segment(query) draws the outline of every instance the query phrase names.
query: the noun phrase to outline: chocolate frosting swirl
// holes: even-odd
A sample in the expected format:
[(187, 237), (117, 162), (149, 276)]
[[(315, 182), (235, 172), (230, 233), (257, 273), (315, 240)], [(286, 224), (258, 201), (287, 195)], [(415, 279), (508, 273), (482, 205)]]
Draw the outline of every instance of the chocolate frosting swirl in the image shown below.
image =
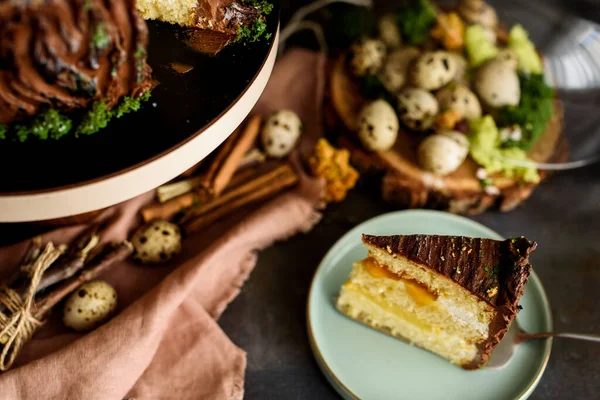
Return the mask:
[(139, 96), (152, 86), (150, 79), (151, 69), (146, 63), (148, 38), (147, 26), (136, 10), (135, 0), (0, 0), (0, 124), (7, 124), (34, 115), (44, 108), (49, 107), (67, 112), (77, 108), (86, 108), (94, 101), (103, 100), (113, 107), (125, 95)]

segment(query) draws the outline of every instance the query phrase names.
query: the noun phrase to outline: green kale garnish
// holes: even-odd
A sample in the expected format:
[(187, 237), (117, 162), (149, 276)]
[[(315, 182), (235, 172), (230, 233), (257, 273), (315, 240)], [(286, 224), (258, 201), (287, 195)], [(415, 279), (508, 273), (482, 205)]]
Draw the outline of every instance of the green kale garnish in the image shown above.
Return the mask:
[(104, 24), (100, 23), (96, 26), (94, 35), (92, 38), (92, 46), (97, 49), (100, 50), (107, 48), (110, 44), (110, 40), (106, 33), (104, 28)]
[[(57, 110), (50, 109), (40, 113), (32, 120), (26, 124), (19, 124), (14, 127), (13, 132), (13, 136), (20, 142), (24, 142), (31, 136), (37, 137), (38, 139), (47, 140), (48, 138), (57, 139), (69, 133), (72, 127), (72, 123), (71, 119), (59, 113)], [(4, 139), (8, 137), (9, 131), (7, 127), (1, 138)]]
[(114, 112), (109, 109), (107, 103), (104, 101), (95, 101), (92, 106), (91, 109), (87, 112), (77, 128), (74, 135), (77, 137), (81, 135), (91, 135), (106, 127), (114, 115)]
[(59, 139), (72, 131), (73, 125), (78, 127), (74, 130), (76, 138), (80, 135), (90, 135), (106, 127), (111, 119), (115, 117), (120, 118), (125, 114), (139, 110), (142, 102), (148, 101), (151, 95), (150, 91), (146, 91), (142, 96), (135, 98), (127, 96), (122, 99), (117, 106), (110, 110), (107, 105), (106, 101), (97, 101), (93, 103), (91, 107), (85, 114), (78, 124), (68, 117), (53, 109), (49, 109), (40, 113), (28, 123), (15, 125), (11, 127), (0, 125), (0, 140), (7, 139), (15, 139), (20, 142), (24, 142), (30, 137), (35, 137), (41, 140), (54, 139)]
[[(262, 36), (264, 35), (267, 28), (267, 24), (259, 19), (253, 24), (249, 27), (241, 27), (238, 29), (237, 40), (238, 41), (249, 43), (255, 42), (261, 39)], [(265, 35), (266, 40), (270, 38), (270, 34)]]
[(517, 147), (527, 151), (533, 146), (546, 130), (548, 122), (553, 114), (553, 106), (554, 92), (552, 88), (546, 85), (542, 74), (530, 74), (532, 75), (519, 74), (521, 93), (520, 102), (518, 106), (506, 106), (501, 109), (499, 115), (499, 120), (501, 124), (506, 126), (517, 125), (521, 126), (522, 138), (518, 141), (511, 141), (512, 147)]
[(128, 113), (134, 112), (139, 110), (142, 102), (148, 101), (150, 97), (150, 91), (146, 91), (141, 97), (135, 98), (128, 96), (124, 97), (116, 108), (115, 111), (115, 117), (119, 118)]
[(86, 114), (75, 132), (75, 136), (84, 135), (91, 135), (106, 127), (113, 117), (121, 118), (124, 114), (140, 110), (141, 102), (149, 100), (150, 96), (151, 96), (150, 91), (148, 91), (138, 98), (133, 98), (128, 96), (124, 97), (118, 105), (110, 111), (105, 101), (98, 101), (93, 104), (91, 109)]
[(15, 126), (14, 134), (19, 142), (25, 142), (27, 139), (29, 135), (30, 131), (28, 127), (20, 124)]
[(141, 106), (140, 99), (136, 99), (128, 96), (126, 96), (116, 108), (115, 113), (115, 117), (119, 118), (128, 113), (139, 110)]
[(436, 19), (436, 12), (429, 0), (418, 0), (414, 1), (408, 1), (399, 8), (396, 12), (396, 20), (404, 41), (412, 45), (419, 45), (429, 40), (429, 31), (435, 23)]
[(72, 127), (72, 123), (71, 119), (60, 114), (57, 110), (50, 109), (37, 116), (30, 126), (30, 133), (40, 139), (45, 140), (48, 138), (57, 139), (69, 133)]
[(141, 96), (140, 95), (140, 100), (144, 102), (148, 101), (151, 97), (151, 92), (152, 91), (148, 90)]
[(273, 8), (273, 4), (266, 0), (243, 0), (242, 3), (248, 5), (252, 6), (258, 9), (264, 15), (268, 15), (272, 12)]
[(267, 27), (266, 20), (266, 16), (272, 12), (274, 6), (266, 0), (243, 0), (242, 3), (256, 8), (260, 13), (260, 14), (256, 21), (250, 26), (242, 26), (238, 29), (236, 41), (240, 42), (249, 43), (255, 42), (259, 40), (263, 37), (268, 40), (272, 37), (272, 33), (266, 33)]

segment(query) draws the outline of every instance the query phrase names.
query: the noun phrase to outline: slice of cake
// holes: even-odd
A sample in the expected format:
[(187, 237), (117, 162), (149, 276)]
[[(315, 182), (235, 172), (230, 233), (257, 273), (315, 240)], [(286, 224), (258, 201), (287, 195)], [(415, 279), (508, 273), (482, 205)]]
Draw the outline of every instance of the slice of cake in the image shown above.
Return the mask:
[(476, 369), (485, 365), (494, 346), (500, 342), (520, 308), (518, 303), (530, 274), (529, 254), (536, 249), (536, 244), (522, 237), (501, 241), (463, 237), (419, 235), (397, 236), (377, 236), (363, 235), (363, 242), (369, 250), (369, 257), (355, 263), (348, 282), (342, 286), (337, 302), (337, 308), (349, 317), (395, 337), (400, 338), (437, 354), (466, 369)]
[(143, 18), (153, 20), (157, 20), (192, 28), (204, 29), (232, 35), (236, 35), (241, 28), (253, 26), (257, 21), (264, 22), (263, 10), (266, 15), (272, 7), (267, 1), (245, 0), (137, 0), (137, 6)]

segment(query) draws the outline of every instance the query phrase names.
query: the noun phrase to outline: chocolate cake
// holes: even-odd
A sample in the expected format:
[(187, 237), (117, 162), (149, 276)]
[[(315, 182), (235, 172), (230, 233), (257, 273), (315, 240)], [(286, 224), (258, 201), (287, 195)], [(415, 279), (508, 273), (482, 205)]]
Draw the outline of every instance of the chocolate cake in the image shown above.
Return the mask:
[(27, 1), (0, 1), (0, 124), (9, 124), (27, 119), (46, 109), (52, 109), (64, 113), (91, 107), (96, 102), (102, 102), (111, 110), (124, 96), (139, 97), (151, 87), (151, 68), (146, 64), (148, 33), (145, 21), (139, 16), (134, 0), (31, 0)]
[(518, 303), (530, 275), (529, 254), (536, 249), (536, 244), (522, 237), (501, 241), (450, 236), (411, 235), (407, 236), (379, 236), (363, 235), (363, 241), (369, 250), (369, 257), (355, 264), (349, 280), (342, 287), (336, 307), (350, 317), (391, 335), (403, 339), (435, 353), (466, 369), (476, 369), (485, 365), (492, 350), (505, 335), (520, 308)]

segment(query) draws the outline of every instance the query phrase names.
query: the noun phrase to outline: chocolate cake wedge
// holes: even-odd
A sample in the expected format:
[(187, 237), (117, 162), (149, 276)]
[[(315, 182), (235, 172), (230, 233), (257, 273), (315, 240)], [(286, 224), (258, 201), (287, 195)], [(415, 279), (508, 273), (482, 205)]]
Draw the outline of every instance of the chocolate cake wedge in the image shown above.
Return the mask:
[(522, 237), (502, 241), (456, 236), (420, 235), (373, 236), (363, 234), (363, 242), (369, 251), (368, 258), (355, 263), (348, 282), (343, 284), (336, 305), (339, 310), (351, 318), (435, 353), (466, 369), (477, 369), (485, 365), (492, 350), (505, 335), (520, 308), (519, 302), (530, 274), (529, 254), (536, 249), (536, 243)]

